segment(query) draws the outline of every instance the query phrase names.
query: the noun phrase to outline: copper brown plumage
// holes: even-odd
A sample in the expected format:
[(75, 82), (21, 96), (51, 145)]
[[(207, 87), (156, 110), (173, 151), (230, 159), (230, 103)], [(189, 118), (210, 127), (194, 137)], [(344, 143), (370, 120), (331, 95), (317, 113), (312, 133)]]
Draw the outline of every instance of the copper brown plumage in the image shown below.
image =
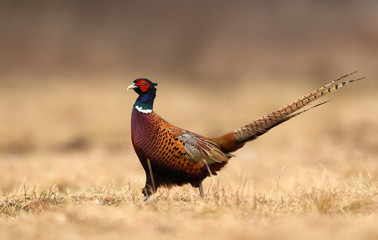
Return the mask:
[(242, 147), (247, 142), (253, 140), (265, 133), (270, 129), (312, 108), (325, 103), (324, 102), (307, 109), (297, 112), (302, 108), (319, 98), (348, 84), (363, 79), (361, 78), (339, 82), (355, 72), (343, 76), (291, 103), (267, 115), (233, 131), (218, 137), (211, 138), (202, 136), (180, 128), (169, 123), (159, 116), (153, 110), (153, 105), (156, 94), (156, 84), (147, 79), (137, 79), (128, 88), (134, 89), (139, 96), (133, 107), (131, 121), (131, 132), (132, 142), (136, 153), (146, 173), (146, 184), (142, 191), (145, 196), (145, 200), (155, 192), (159, 186), (169, 186), (176, 185), (180, 186), (189, 183), (194, 187), (198, 187), (200, 191), (200, 195), (203, 196), (202, 181), (210, 175), (214, 175), (225, 166), (233, 155), (231, 153)]

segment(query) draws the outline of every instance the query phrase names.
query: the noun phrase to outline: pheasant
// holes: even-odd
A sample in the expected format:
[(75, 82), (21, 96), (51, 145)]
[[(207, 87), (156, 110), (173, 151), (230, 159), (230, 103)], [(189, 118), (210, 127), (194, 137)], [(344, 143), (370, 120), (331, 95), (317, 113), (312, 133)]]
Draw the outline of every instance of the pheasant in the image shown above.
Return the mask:
[(359, 78), (351, 80), (339, 81), (355, 73), (355, 72), (345, 75), (302, 97), (290, 104), (284, 106), (248, 124), (226, 134), (216, 137), (206, 137), (175, 126), (166, 121), (153, 111), (153, 107), (157, 84), (145, 78), (136, 79), (126, 90), (132, 89), (139, 95), (132, 109), (131, 124), (131, 136), (134, 149), (146, 173), (146, 184), (142, 190), (145, 202), (161, 186), (180, 186), (188, 183), (199, 189), (200, 197), (204, 196), (202, 182), (206, 177), (214, 175), (226, 165), (231, 157), (235, 157), (231, 153), (244, 146), (245, 142), (252, 141), (272, 128), (310, 109), (326, 103), (322, 102), (310, 108), (297, 112), (310, 103), (323, 96), (338, 89), (364, 78)]

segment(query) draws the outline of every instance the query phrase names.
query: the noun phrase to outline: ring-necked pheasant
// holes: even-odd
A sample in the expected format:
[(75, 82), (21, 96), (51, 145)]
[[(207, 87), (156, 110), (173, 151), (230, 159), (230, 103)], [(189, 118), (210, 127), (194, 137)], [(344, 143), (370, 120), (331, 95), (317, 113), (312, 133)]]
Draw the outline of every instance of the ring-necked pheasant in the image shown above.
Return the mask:
[(153, 105), (156, 94), (156, 84), (145, 78), (136, 79), (127, 89), (133, 89), (139, 95), (133, 107), (131, 121), (131, 134), (133, 146), (146, 173), (146, 182), (145, 186), (142, 190), (146, 200), (155, 192), (159, 186), (164, 186), (181, 185), (189, 183), (194, 187), (198, 187), (200, 192), (200, 196), (203, 197), (202, 181), (210, 175), (214, 175), (225, 166), (233, 155), (231, 153), (242, 147), (247, 142), (253, 140), (265, 133), (270, 129), (310, 109), (325, 103), (324, 102), (302, 111), (298, 112), (297, 111), (313, 101), (350, 83), (363, 79), (361, 78), (339, 82), (340, 80), (349, 76), (355, 72), (345, 75), (283, 107), (267, 115), (233, 131), (218, 137), (205, 137), (175, 126), (167, 122), (153, 111)]

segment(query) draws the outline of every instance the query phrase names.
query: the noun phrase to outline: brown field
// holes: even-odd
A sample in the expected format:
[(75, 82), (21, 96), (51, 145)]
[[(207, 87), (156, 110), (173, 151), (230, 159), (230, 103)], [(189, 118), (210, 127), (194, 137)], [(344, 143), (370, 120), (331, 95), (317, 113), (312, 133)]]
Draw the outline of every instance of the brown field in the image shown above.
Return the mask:
[[(144, 186), (144, 173), (132, 148), (129, 128), (131, 107), (136, 97), (135, 93), (124, 91), (131, 80), (115, 76), (106, 81), (84, 81), (53, 79), (36, 84), (4, 82), (0, 90), (0, 172), (0, 239), (135, 239), (139, 238), (158, 239), (277, 239), (378, 239), (378, 201), (377, 197), (378, 149), (378, 116), (377, 112), (378, 90), (373, 77), (340, 90), (329, 97), (332, 101), (283, 124), (241, 149), (217, 177), (209, 178), (205, 181), (206, 199), (200, 199), (197, 190), (189, 186), (161, 189), (147, 203), (143, 203), (140, 189)], [(257, 82), (247, 79), (229, 83), (192, 84), (190, 80), (176, 82), (162, 79), (152, 79), (159, 82), (155, 111), (172, 123), (201, 134), (211, 136), (225, 133), (253, 120), (307, 93), (330, 79), (325, 79), (320, 83), (289, 79), (279, 81), (261, 80)]]

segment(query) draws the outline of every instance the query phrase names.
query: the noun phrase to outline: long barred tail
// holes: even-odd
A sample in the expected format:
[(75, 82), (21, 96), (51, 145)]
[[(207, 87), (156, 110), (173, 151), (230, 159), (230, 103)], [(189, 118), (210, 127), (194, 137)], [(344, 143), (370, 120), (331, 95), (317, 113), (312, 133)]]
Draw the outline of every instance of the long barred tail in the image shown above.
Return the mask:
[[(292, 103), (282, 107), (279, 109), (253, 122), (233, 131), (235, 140), (242, 143), (252, 140), (265, 133), (265, 132), (281, 123), (286, 121), (297, 115), (309, 110), (309, 109), (296, 113), (295, 112), (321, 97), (327, 94), (337, 90), (351, 83), (364, 79), (364, 77), (340, 82), (339, 81), (357, 72), (352, 72), (332, 81), (331, 82), (301, 98), (300, 98)], [(313, 106), (312, 108), (316, 107), (325, 103), (326, 102)]]

